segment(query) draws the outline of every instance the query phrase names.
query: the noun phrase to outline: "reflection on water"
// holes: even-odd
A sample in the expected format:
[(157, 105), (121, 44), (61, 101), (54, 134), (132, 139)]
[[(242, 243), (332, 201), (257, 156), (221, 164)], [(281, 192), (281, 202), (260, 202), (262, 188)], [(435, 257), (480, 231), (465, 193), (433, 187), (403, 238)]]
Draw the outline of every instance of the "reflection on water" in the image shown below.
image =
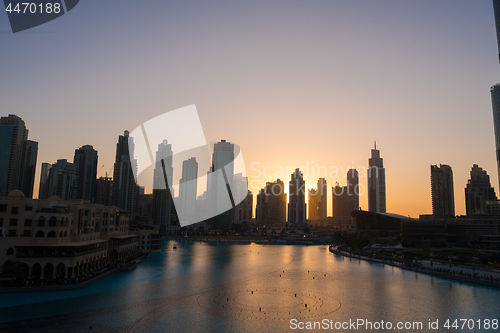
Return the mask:
[(426, 331), (429, 319), (443, 322), (449, 318), (491, 319), (500, 318), (500, 290), (488, 287), (476, 286), (403, 270), (389, 266), (341, 257), (331, 254), (326, 246), (245, 245), (200, 243), (185, 240), (163, 240), (162, 252), (153, 254), (142, 262), (135, 271), (117, 274), (100, 281), (85, 289), (63, 292), (12, 294), (0, 294), (0, 331), (11, 330), (29, 331), (33, 325), (42, 331), (81, 331), (92, 326), (94, 330), (134, 332), (156, 331), (183, 332), (194, 331), (223, 332), (290, 331), (290, 319), (296, 319), (300, 322), (329, 320), (336, 322), (362, 319), (374, 322), (392, 322), (421, 321)]

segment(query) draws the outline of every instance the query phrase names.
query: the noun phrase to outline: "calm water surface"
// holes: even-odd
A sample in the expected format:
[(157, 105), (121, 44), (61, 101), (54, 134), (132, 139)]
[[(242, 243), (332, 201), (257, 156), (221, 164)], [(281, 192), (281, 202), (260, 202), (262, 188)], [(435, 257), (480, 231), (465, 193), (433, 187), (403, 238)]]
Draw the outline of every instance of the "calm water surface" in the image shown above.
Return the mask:
[[(115, 274), (84, 289), (64, 292), (0, 294), (0, 331), (33, 332), (87, 332), (92, 325), (92, 332), (291, 332), (290, 320), (295, 318), (299, 322), (320, 322), (326, 320), (340, 323), (360, 319), (373, 322), (423, 322), (423, 330), (409, 329), (403, 332), (452, 332), (441, 325), (448, 319), (462, 318), (475, 320), (474, 329), (456, 330), (467, 332), (493, 332), (498, 330), (478, 328), (477, 320), (500, 319), (500, 289), (473, 285), (411, 272), (389, 266), (344, 258), (330, 253), (327, 246), (307, 246), (214, 244), (181, 240), (163, 240), (162, 252), (152, 254), (132, 272)], [(428, 330), (429, 319), (439, 322), (439, 330)], [(364, 326), (357, 331), (390, 331), (386, 329), (371, 330)]]

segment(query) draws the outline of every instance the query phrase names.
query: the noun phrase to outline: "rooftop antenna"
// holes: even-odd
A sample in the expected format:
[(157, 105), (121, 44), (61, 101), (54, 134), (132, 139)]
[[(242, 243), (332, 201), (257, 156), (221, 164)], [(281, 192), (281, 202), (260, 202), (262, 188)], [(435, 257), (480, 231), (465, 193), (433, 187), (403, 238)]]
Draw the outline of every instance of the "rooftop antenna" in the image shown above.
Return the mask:
[(376, 151), (376, 141), (374, 141), (374, 146)]

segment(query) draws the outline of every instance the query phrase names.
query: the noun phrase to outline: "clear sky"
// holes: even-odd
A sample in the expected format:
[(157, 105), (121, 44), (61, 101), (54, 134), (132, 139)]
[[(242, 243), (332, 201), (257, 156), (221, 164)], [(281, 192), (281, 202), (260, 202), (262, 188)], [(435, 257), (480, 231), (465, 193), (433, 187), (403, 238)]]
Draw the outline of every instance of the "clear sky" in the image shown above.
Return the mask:
[[(310, 166), (305, 178), (307, 187), (316, 187), (318, 166), (328, 168), (327, 182), (330, 188), (336, 181), (345, 185), (345, 173), (350, 166), (366, 166), (375, 139), (386, 167), (387, 211), (415, 217), (432, 212), (430, 192), (430, 164), (450, 164), (454, 173), (456, 214), (465, 214), (464, 189), (473, 163), (486, 169), (498, 191), (491, 103), (489, 88), (500, 80), (492, 1), (429, 0), (415, 1), (386, 0), (320, 1), (159, 1), (83, 0), (70, 13), (29, 31), (11, 34), (6, 13), (0, 15), (0, 115), (17, 114), (25, 120), (32, 140), (39, 141), (37, 188), (41, 162), (53, 163), (59, 158), (73, 159), (74, 149), (88, 143), (99, 151), (100, 176), (112, 168), (118, 135), (162, 113), (195, 103), (208, 141), (227, 140), (238, 144), (243, 151), (252, 192), (288, 167)], [(360, 206), (367, 210), (367, 195), (361, 195)], [(335, 166), (339, 171), (338, 177), (329, 173)], [(290, 173), (281, 177), (288, 186)], [(263, 176), (265, 166), (271, 178)], [(366, 177), (359, 181), (366, 186)]]

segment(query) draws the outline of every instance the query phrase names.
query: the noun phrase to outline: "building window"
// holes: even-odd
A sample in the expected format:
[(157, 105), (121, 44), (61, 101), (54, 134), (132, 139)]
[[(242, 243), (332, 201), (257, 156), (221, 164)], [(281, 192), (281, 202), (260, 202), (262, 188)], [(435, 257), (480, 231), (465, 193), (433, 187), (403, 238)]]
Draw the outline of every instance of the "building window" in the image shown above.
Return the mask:
[(7, 255), (14, 255), (14, 251), (13, 248), (9, 248), (7, 251)]
[(24, 230), (23, 237), (31, 237), (31, 230)]
[(45, 226), (45, 218), (44, 216), (40, 216), (38, 219), (37, 227), (38, 226)]
[(8, 236), (11, 237), (15, 237), (16, 235), (16, 230), (9, 230), (9, 232)]
[(17, 219), (10, 219), (10, 224), (8, 225), (13, 226), (17, 226)]
[(32, 219), (25, 219), (24, 224), (25, 227), (31, 227), (32, 225)]
[(7, 210), (7, 206), (6, 204), (2, 204), (1, 206), (0, 204), (0, 212), (6, 212)]
[(44, 234), (43, 231), (39, 230), (36, 234), (35, 237), (42, 238), (44, 238)]
[(31, 206), (26, 206), (25, 209), (27, 211), (32, 211), (33, 207)]
[(18, 214), (19, 210), (19, 208), (17, 207), (11, 207), (11, 214)]
[(3, 218), (0, 218), (0, 227), (3, 227)]

